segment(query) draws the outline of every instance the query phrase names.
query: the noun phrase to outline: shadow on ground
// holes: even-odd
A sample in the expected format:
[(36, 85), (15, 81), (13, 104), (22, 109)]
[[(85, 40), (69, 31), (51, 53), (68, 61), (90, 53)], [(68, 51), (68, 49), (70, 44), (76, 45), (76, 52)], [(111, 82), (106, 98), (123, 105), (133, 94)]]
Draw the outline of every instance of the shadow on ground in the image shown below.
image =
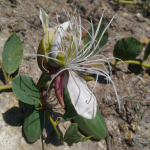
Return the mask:
[[(19, 107), (13, 107), (5, 112), (5, 113), (2, 114), (3, 116), (4, 121), (9, 125), (12, 126), (23, 126), (24, 123), (24, 121), (25, 115), (29, 105), (24, 103), (20, 101), (19, 102)], [(47, 136), (48, 137), (43, 137), (43, 134), (42, 137), (42, 145), (44, 150), (44, 140), (46, 144), (49, 144), (50, 143), (55, 146), (59, 146), (62, 145), (62, 144), (58, 138), (58, 136), (55, 131), (48, 117), (46, 115), (45, 122), (45, 128)], [(56, 120), (58, 116), (59, 118), (61, 115), (61, 114), (53, 112), (53, 119)], [(23, 127), (22, 128), (22, 134), (24, 138), (28, 144), (32, 144), (33, 143), (29, 143), (25, 136), (23, 129)], [(58, 126), (58, 130), (62, 136), (62, 134), (60, 130)]]

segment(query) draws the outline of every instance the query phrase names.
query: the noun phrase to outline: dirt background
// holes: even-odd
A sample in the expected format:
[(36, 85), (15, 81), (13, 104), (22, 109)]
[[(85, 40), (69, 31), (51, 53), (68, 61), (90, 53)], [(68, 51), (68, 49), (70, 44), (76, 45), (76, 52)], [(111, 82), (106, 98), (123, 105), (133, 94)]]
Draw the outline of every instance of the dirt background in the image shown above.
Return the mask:
[[(62, 7), (66, 9), (71, 13), (77, 1), (78, 3), (78, 10), (82, 18), (90, 20), (92, 18), (94, 24), (98, 23), (102, 13), (104, 5), (106, 8), (104, 15), (103, 21), (106, 25), (117, 12), (118, 14), (108, 28), (109, 36), (109, 40), (118, 36), (126, 36), (124, 37), (132, 36), (142, 41), (144, 46), (143, 51), (145, 50), (145, 46), (148, 42), (150, 38), (150, 23), (149, 8), (145, 6), (126, 4), (120, 4), (113, 1), (103, 0), (82, 0), (78, 1), (72, 0), (28, 0), (24, 1), (18, 0), (0, 0), (0, 54), (1, 56), (4, 44), (8, 37), (14, 32), (20, 37), (23, 43), (24, 57), (37, 52), (38, 46), (43, 34), (43, 30), (39, 18), (39, 11), (42, 7), (47, 13), (52, 21), (55, 19), (55, 13), (57, 9), (60, 16), (59, 21), (64, 22), (66, 18), (61, 8)], [(100, 77), (94, 93), (97, 99), (99, 109), (103, 115), (106, 122), (111, 139), (112, 147), (113, 150), (150, 150), (150, 109), (145, 113), (140, 122), (139, 130), (135, 134), (135, 123), (137, 119), (137, 115), (126, 92), (122, 78), (124, 76), (127, 87), (138, 107), (142, 96), (142, 105), (141, 110), (144, 110), (150, 103), (150, 69), (136, 65), (127, 65), (130, 71), (128, 73), (124, 66), (120, 65), (113, 69), (112, 78), (116, 86), (121, 103), (121, 112), (119, 112), (115, 94), (111, 84), (107, 92), (107, 96), (105, 97), (104, 93), (106, 89), (106, 83), (105, 79)], [(94, 149), (107, 150), (106, 140), (96, 141), (89, 140), (85, 142), (76, 144), (72, 148), (61, 144), (51, 124), (47, 118), (43, 135), (35, 143), (30, 144), (26, 141), (22, 132), (22, 127), (27, 106), (19, 101), (15, 96), (11, 90), (0, 91), (0, 149), (7, 150), (42, 150), (40, 149), (49, 150), (66, 150), (70, 149), (85, 150), (96, 150)], [(41, 72), (37, 65), (36, 57), (29, 57), (27, 65), (27, 75), (33, 77), (34, 81), (37, 82)], [(64, 111), (58, 104), (54, 94), (51, 94), (49, 104), (53, 111), (49, 111), (54, 118), (61, 117)], [(108, 44), (103, 51), (102, 54), (108, 57), (112, 57), (114, 46), (118, 38)], [(70, 124), (68, 121), (67, 123), (59, 125), (59, 129), (63, 134)], [(23, 59), (18, 72), (20, 74), (25, 74), (24, 69), (25, 60)], [(3, 85), (4, 78), (0, 69), (0, 85)], [(81, 24), (87, 29), (91, 28), (86, 21)], [(94, 84), (94, 80), (88, 83), (88, 84), (91, 89)], [(144, 52), (142, 52), (138, 58), (138, 59), (142, 59)], [(146, 62), (150, 64), (150, 56)]]

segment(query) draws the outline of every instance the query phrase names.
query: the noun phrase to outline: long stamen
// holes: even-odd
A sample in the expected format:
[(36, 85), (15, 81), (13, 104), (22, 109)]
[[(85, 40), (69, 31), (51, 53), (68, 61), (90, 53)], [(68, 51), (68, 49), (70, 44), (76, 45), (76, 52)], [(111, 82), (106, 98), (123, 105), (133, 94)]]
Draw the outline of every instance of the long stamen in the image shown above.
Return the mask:
[(124, 65), (127, 70), (128, 70), (128, 68), (124, 62), (124, 61), (121, 60), (121, 59), (114, 57), (110, 57), (107, 59), (116, 59), (121, 61)]
[[(78, 58), (72, 58), (71, 62), (74, 63), (78, 63), (80, 61), (85, 61)], [(83, 49), (89, 45), (91, 43), (89, 42), (81, 49)]]
[[(81, 22), (81, 18), (79, 14), (79, 25), (80, 29), (79, 32), (80, 37), (79, 40), (80, 38), (79, 46), (82, 42), (82, 35)], [(78, 24), (77, 25), (78, 27)]]
[[(109, 23), (105, 28), (102, 33), (100, 38), (99, 39), (97, 44), (94, 50), (93, 49), (93, 53), (97, 48), (105, 32), (113, 20), (116, 16), (117, 14), (113, 16)], [(98, 50), (97, 54), (99, 52)]]
[[(78, 57), (78, 61), (82, 60), (86, 60), (90, 59), (91, 55), (90, 56), (91, 51), (90, 53), (91, 50), (88, 46), (87, 48), (84, 52), (83, 55)], [(97, 42), (95, 39), (94, 44), (94, 48), (95, 46), (95, 42)], [(91, 40), (90, 43), (91, 45)], [(98, 46), (99, 48), (99, 45)], [(82, 50), (82, 49), (81, 48), (81, 50)], [(89, 58), (88, 59), (88, 57), (89, 57)]]
[[(45, 57), (59, 62), (61, 63), (58, 59), (47, 56), (40, 54), (31, 54), (25, 57), (25, 75), (26, 73), (26, 60), (28, 57), (37, 56)], [(53, 53), (52, 51), (51, 53)], [(47, 70), (46, 69), (46, 71), (47, 71)]]
[(88, 47), (91, 48), (92, 46), (92, 45), (96, 38), (100, 28), (102, 20), (104, 14), (102, 14), (101, 18), (97, 27), (97, 29), (95, 35), (92, 40), (91, 45)]
[(96, 79), (94, 86), (92, 90), (91, 95), (89, 102), (86, 103), (89, 104), (92, 98), (92, 94), (93, 94), (95, 88), (98, 81), (98, 73)]
[[(118, 38), (125, 37), (123, 36), (118, 36), (114, 38), (113, 38), (106, 43), (102, 48), (99, 48), (100, 49), (99, 52), (98, 52), (95, 54), (97, 57), (97, 53), (98, 53), (107, 45), (113, 40), (117, 39)], [(85, 55), (84, 59), (87, 59), (90, 55), (86, 56)], [(90, 48), (88, 52), (87, 50), (87, 54), (90, 50)], [(99, 45), (97, 46), (99, 47)], [(96, 42), (96, 41), (95, 40), (95, 42)]]
[[(114, 83), (108, 74), (101, 70), (97, 68), (88, 68), (76, 67), (78, 68), (74, 68), (74, 70), (81, 71), (85, 72), (92, 73), (104, 76), (110, 80), (110, 81), (113, 85), (113, 86), (117, 100), (119, 105), (119, 110), (120, 108), (120, 103), (116, 88)], [(100, 70), (101, 72), (96, 71), (96, 70)], [(93, 70), (96, 69), (95, 71)]]
[(110, 40), (101, 48), (100, 49), (96, 54), (98, 53), (107, 45), (112, 41), (118, 38), (123, 38), (125, 36), (119, 36), (115, 37)]

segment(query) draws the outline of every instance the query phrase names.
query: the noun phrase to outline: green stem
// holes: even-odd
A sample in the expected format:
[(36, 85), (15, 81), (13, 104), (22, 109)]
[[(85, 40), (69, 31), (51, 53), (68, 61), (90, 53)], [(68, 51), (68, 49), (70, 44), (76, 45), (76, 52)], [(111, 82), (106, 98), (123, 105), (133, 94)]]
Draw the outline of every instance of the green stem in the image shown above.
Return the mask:
[(123, 82), (127, 93), (135, 109), (137, 114), (138, 114), (139, 117), (140, 114), (132, 98), (126, 87), (124, 79)]
[(11, 89), (12, 87), (12, 85), (4, 85), (0, 86), (0, 91), (3, 90), (7, 89)]
[(150, 106), (149, 106), (142, 112), (141, 117), (150, 107)]
[(141, 111), (142, 101), (141, 99), (139, 110), (138, 108), (139, 112)]
[[(150, 64), (147, 64), (139, 61), (133, 60), (126, 60), (128, 61), (124, 61), (125, 63), (134, 64), (140, 65), (150, 68)], [(118, 61), (116, 64), (117, 65), (124, 63), (122, 62), (123, 61)], [(115, 64), (110, 64), (114, 66)]]
[(137, 120), (136, 131), (137, 132), (139, 124), (139, 121), (141, 117), (142, 116), (140, 112), (137, 108), (131, 96), (126, 87), (125, 82), (124, 80), (123, 80), (126, 91), (135, 109), (138, 116)]
[(57, 134), (62, 143), (63, 143), (63, 138), (59, 132), (56, 126), (56, 123), (55, 122), (49, 114), (45, 111), (47, 115), (53, 126), (55, 131), (56, 131)]
[(142, 113), (140, 112), (139, 111), (137, 122), (137, 126), (138, 128), (140, 118), (144, 115), (144, 114), (150, 107), (149, 105)]
[(132, 1), (128, 1), (118, 0), (118, 2), (122, 3), (133, 4), (138, 4), (136, 2)]
[(137, 122), (135, 131), (137, 134), (139, 123), (141, 116), (140, 112), (138, 115), (137, 113)]
[(8, 81), (8, 77), (6, 72), (1, 61), (0, 60), (0, 65), (4, 75), (5, 81), (6, 83)]
[[(128, 1), (118, 0), (119, 4), (120, 3), (133, 4), (140, 4), (138, 2), (130, 1)], [(150, 4), (148, 5), (149, 7), (150, 5)]]
[(137, 122), (137, 128), (139, 125), (139, 121), (141, 117), (141, 115), (138, 115)]
[[(113, 63), (110, 62), (110, 65), (115, 67), (115, 66), (123, 63), (124, 62), (124, 63), (133, 64), (141, 65), (146, 67), (150, 68), (150, 64), (147, 64), (140, 61), (134, 60), (128, 60), (126, 61), (116, 61)], [(90, 67), (99, 66), (103, 64), (93, 64), (95, 65), (91, 65), (87, 66)], [(101, 62), (104, 64), (106, 63)]]
[(8, 74), (7, 79), (7, 81), (10, 81), (10, 74)]

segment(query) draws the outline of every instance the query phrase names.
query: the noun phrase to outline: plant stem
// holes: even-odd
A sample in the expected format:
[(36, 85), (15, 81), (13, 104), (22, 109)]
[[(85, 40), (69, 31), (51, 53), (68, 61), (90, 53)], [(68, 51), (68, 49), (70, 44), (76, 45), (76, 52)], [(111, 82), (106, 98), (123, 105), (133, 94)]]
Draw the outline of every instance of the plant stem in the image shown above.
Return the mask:
[(142, 115), (140, 114), (138, 114), (137, 123), (137, 129), (135, 130), (138, 130), (139, 122), (140, 119)]
[[(114, 67), (117, 65), (122, 64), (124, 62), (124, 63), (133, 64), (141, 65), (146, 67), (150, 68), (150, 64), (147, 64), (140, 61), (134, 60), (128, 60), (126, 61), (121, 62), (123, 61), (116, 61), (113, 63), (110, 62), (110, 65)], [(101, 65), (106, 63), (103, 62), (100, 64), (89, 65), (88, 67), (98, 66), (102, 66)]]
[[(133, 60), (126, 60), (128, 61), (124, 61), (125, 63), (134, 64), (140, 65), (150, 68), (150, 64), (147, 64), (139, 61)], [(124, 63), (122, 62), (123, 61), (118, 61), (116, 64), (117, 65)], [(115, 64), (111, 64), (113, 67)]]
[(141, 117), (150, 107), (150, 106), (149, 106), (142, 112)]
[(7, 81), (10, 81), (10, 74), (8, 74), (7, 79)]
[(144, 115), (144, 114), (150, 107), (149, 105), (142, 113), (140, 111), (137, 119), (137, 126), (138, 128), (140, 118)]
[(56, 124), (54, 120), (52, 118), (47, 112), (45, 109), (45, 111), (46, 113), (54, 128), (54, 129), (56, 132), (58, 136), (62, 143), (63, 143), (63, 138), (59, 132), (56, 126)]
[(136, 111), (136, 112), (138, 115), (139, 117), (140, 114), (132, 98), (126, 87), (125, 82), (124, 80), (123, 80), (126, 91), (134, 107)]
[(0, 86), (0, 91), (3, 90), (7, 89), (11, 89), (12, 87), (12, 85), (4, 85)]
[(138, 4), (136, 2), (132, 1), (128, 1), (118, 0), (118, 2), (122, 3), (133, 4)]
[[(119, 4), (120, 3), (133, 4), (140, 4), (140, 3), (132, 1), (128, 1), (118, 0)], [(150, 6), (150, 4), (147, 5)]]
[[(136, 132), (138, 130), (139, 122), (140, 119), (142, 115), (138, 109), (137, 108), (131, 96), (126, 87), (125, 82), (124, 80), (123, 80), (126, 91), (134, 107), (134, 108), (136, 111), (138, 118), (137, 119)], [(140, 105), (140, 107), (141, 107), (141, 106)]]
[(1, 61), (0, 60), (0, 65), (4, 75), (5, 81), (6, 83), (8, 81), (8, 77), (6, 72)]

